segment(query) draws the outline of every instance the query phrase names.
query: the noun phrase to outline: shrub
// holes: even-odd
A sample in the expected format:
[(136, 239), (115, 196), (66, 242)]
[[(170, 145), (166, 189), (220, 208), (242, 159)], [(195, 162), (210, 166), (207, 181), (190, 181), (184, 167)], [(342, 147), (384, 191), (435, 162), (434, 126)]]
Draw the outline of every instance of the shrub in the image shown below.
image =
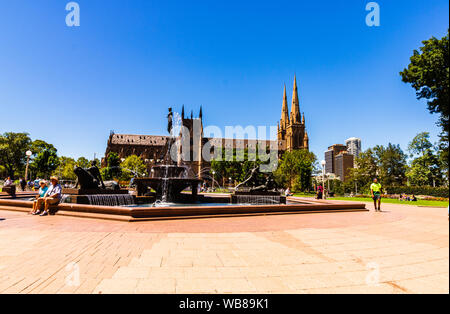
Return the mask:
[(407, 194), (420, 195), (437, 197), (444, 198), (448, 198), (449, 196), (449, 188), (447, 187), (440, 187), (420, 186), (395, 186), (386, 188), (386, 189), (389, 194), (403, 194), (401, 193)]

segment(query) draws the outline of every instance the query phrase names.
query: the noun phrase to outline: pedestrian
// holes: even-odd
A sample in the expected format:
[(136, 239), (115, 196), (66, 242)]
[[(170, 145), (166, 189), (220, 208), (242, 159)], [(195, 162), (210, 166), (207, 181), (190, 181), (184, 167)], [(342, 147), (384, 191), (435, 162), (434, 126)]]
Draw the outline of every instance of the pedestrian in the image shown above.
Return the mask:
[(40, 181), (41, 181), (39, 177), (37, 177), (34, 181), (34, 191), (38, 191), (40, 187)]
[(323, 199), (323, 190), (324, 192), (322, 185), (319, 185), (317, 188), (317, 199)]
[(24, 191), (25, 191), (27, 183), (25, 179), (26, 178), (21, 178), (19, 182), (20, 186), (23, 192)]
[(374, 203), (375, 209), (375, 211), (380, 212), (381, 212), (381, 197), (382, 187), (377, 178), (376, 177), (370, 187), (371, 192)]

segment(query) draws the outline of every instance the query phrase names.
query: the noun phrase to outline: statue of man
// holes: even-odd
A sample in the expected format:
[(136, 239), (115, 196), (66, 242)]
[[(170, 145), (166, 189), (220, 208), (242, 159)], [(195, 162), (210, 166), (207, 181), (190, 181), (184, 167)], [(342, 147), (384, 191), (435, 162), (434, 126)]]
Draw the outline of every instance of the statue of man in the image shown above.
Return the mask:
[(168, 108), (169, 112), (167, 116), (168, 121), (167, 130), (170, 135), (172, 132), (173, 119), (173, 115), (172, 108)]
[(96, 164), (96, 162), (94, 159), (91, 163), (91, 167), (86, 170), (92, 175), (99, 185), (101, 185), (104, 190), (105, 188), (105, 186), (103, 181), (101, 175), (100, 171)]

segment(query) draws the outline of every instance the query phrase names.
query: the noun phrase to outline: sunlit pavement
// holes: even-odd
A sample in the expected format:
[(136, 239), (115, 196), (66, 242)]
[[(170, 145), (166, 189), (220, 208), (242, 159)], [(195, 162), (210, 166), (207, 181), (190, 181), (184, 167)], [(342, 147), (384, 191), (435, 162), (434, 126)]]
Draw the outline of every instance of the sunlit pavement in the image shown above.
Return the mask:
[(352, 212), (174, 220), (166, 220), (134, 223), (62, 216), (36, 217), (17, 212), (0, 211), (0, 293), (449, 293), (449, 231), (447, 209), (385, 204), (383, 213), (367, 212)]

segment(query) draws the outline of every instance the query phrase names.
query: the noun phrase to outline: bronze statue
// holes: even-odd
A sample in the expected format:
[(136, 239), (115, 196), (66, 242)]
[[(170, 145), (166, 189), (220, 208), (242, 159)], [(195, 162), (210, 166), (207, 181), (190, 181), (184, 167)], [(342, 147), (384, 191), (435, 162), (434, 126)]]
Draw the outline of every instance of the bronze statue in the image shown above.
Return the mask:
[(267, 175), (266, 180), (264, 184), (250, 189), (251, 192), (268, 192), (268, 191), (272, 192), (276, 192), (277, 190), (277, 186), (272, 174), (268, 174), (270, 175)]
[(77, 166), (74, 168), (74, 172), (77, 176), (76, 187), (77, 188), (79, 184), (81, 189), (100, 189), (98, 188), (106, 189), (105, 185), (102, 179), (99, 168), (96, 166), (96, 162), (92, 161), (90, 168), (86, 169)]
[(170, 135), (172, 133), (173, 119), (173, 115), (172, 108), (168, 108), (169, 112), (167, 116), (168, 121), (167, 130)]
[(275, 192), (277, 189), (277, 185), (272, 174), (265, 175), (265, 179), (264, 184), (261, 184), (261, 179), (257, 177), (261, 174), (259, 171), (259, 166), (254, 168), (250, 172), (250, 176), (243, 182), (236, 186), (235, 190), (239, 192), (239, 189), (246, 190), (250, 192)]

